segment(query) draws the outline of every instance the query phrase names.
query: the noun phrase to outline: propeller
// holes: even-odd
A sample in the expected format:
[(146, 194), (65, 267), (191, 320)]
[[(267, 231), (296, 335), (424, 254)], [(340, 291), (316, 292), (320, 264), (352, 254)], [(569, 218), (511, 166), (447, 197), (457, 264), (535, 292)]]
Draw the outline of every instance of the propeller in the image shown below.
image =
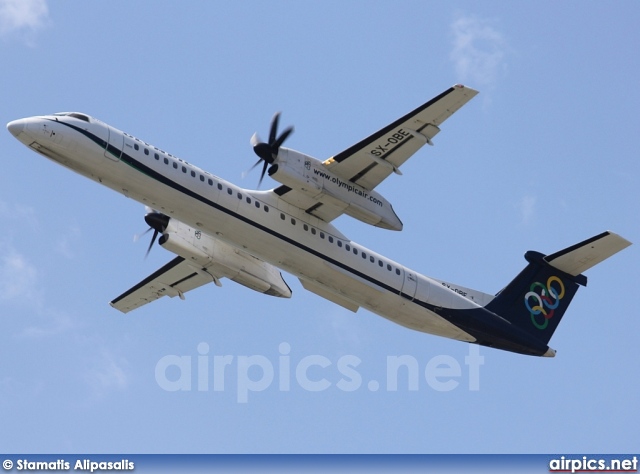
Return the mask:
[(141, 237), (147, 234), (149, 231), (154, 230), (151, 241), (146, 251), (145, 260), (149, 254), (152, 247), (160, 233), (164, 233), (168, 225), (170, 218), (166, 215), (156, 211), (146, 206), (147, 213), (144, 218), (149, 227), (146, 231), (141, 234), (134, 235), (134, 241), (137, 241)]
[(259, 188), (269, 165), (273, 163), (277, 157), (281, 146), (294, 130), (294, 127), (287, 127), (278, 137), (277, 135), (280, 113), (281, 112), (277, 112), (272, 119), (270, 128), (269, 139), (267, 143), (261, 141), (256, 131), (250, 141), (254, 151), (259, 158), (257, 162), (245, 173), (245, 175), (259, 165), (262, 160), (263, 166), (258, 185)]

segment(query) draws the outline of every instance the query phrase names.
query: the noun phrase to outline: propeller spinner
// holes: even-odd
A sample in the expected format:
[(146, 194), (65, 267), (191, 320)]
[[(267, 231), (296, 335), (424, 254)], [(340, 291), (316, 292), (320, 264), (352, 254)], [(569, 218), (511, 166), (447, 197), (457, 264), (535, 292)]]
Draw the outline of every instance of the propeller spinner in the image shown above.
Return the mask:
[(139, 236), (134, 237), (134, 241), (135, 240), (148, 232), (153, 229), (154, 231), (151, 241), (148, 247), (145, 256), (145, 260), (147, 257), (151, 249), (157, 238), (159, 233), (164, 233), (168, 225), (170, 218), (166, 215), (148, 208), (147, 209), (147, 213), (144, 218), (146, 223), (151, 227)]
[(273, 163), (277, 157), (280, 148), (285, 141), (294, 130), (294, 127), (289, 127), (284, 130), (280, 136), (277, 136), (277, 131), (279, 122), (280, 112), (277, 112), (272, 119), (269, 136), (269, 141), (266, 143), (261, 141), (256, 132), (251, 138), (251, 142), (254, 151), (259, 158), (257, 162), (251, 167), (250, 171), (260, 164), (261, 160), (263, 162), (263, 166), (258, 185), (259, 188), (269, 165)]

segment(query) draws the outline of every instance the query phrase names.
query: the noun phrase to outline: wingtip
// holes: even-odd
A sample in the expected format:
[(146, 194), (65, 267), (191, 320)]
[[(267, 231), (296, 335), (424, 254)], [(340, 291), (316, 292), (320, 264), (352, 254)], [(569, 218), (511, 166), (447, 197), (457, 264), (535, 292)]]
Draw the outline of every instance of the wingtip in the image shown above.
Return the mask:
[(605, 233), (608, 235), (612, 235), (616, 237), (619, 241), (621, 246), (622, 246), (621, 250), (629, 246), (633, 245), (633, 242), (630, 241), (624, 237), (617, 233), (609, 230), (608, 229)]
[(479, 91), (459, 83), (455, 83), (453, 87), (455, 89), (463, 89), (473, 95), (475, 95), (479, 93)]

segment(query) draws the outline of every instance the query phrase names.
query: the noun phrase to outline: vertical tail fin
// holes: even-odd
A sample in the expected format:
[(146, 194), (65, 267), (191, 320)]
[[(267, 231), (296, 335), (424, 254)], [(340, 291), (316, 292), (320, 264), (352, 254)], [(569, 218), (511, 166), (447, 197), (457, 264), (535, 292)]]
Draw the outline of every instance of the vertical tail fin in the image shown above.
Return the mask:
[(529, 251), (524, 256), (529, 263), (526, 268), (503, 289), (497, 295), (486, 308), (524, 330), (543, 342), (548, 343), (569, 304), (576, 293), (580, 285), (586, 286), (587, 278), (583, 275), (573, 276), (553, 267), (545, 260), (545, 256), (539, 252)]
[(496, 295), (486, 308), (529, 333), (546, 344), (551, 338), (569, 304), (580, 286), (586, 286), (587, 278), (581, 273), (630, 245), (627, 240), (611, 232), (605, 232), (553, 254), (546, 256), (538, 252), (530, 251), (525, 254), (525, 258), (529, 263), (521, 273)]

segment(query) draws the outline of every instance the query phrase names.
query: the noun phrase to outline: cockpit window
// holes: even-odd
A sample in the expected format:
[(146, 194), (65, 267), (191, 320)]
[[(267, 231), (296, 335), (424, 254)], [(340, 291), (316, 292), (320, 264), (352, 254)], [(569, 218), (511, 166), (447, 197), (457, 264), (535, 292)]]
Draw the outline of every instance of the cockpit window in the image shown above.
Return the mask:
[(88, 122), (89, 122), (89, 119), (86, 115), (78, 113), (70, 113), (68, 114), (71, 118), (72, 117)]
[(80, 113), (72, 112), (65, 112), (61, 113), (57, 113), (53, 115), (58, 116), (68, 116), (82, 120), (89, 123), (90, 121), (89, 117), (86, 115)]

